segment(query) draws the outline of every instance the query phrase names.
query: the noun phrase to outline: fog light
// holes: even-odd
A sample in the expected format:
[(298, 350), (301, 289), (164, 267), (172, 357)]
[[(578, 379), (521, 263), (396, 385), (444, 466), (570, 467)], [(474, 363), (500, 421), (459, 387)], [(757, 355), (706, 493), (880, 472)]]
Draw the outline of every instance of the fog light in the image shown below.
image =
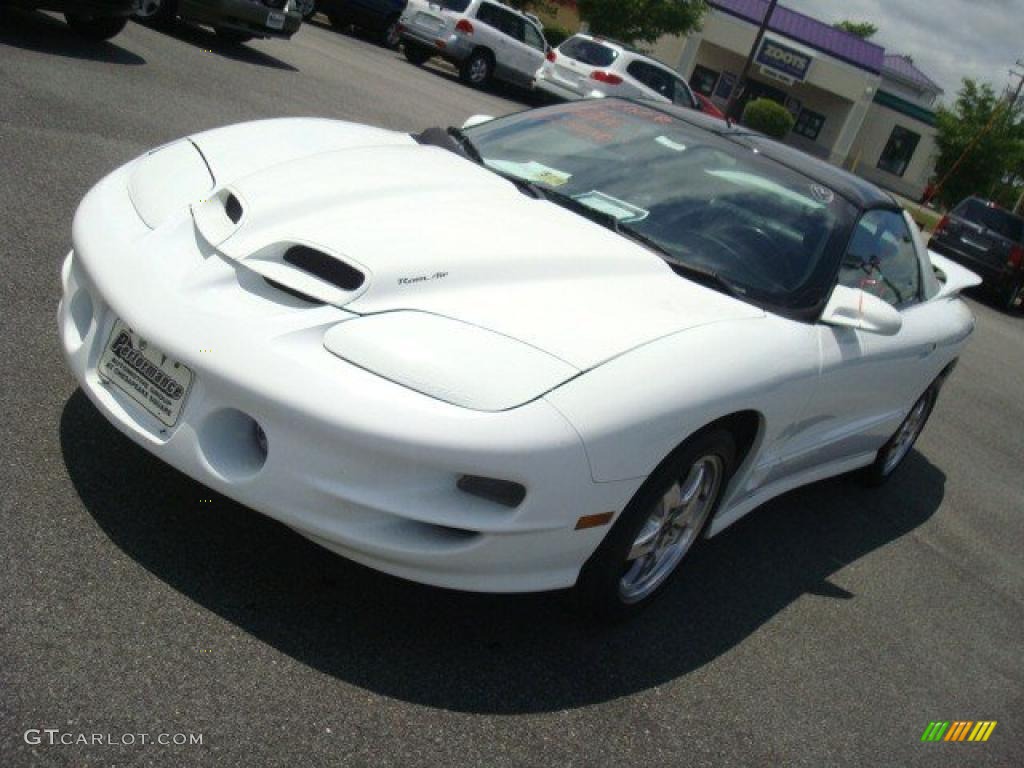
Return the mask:
[(268, 442), (266, 434), (262, 427), (258, 423), (254, 421), (254, 438), (261, 454), (265, 457), (268, 453)]
[(500, 505), (512, 508), (519, 506), (525, 497), (526, 493), (525, 487), (517, 483), (498, 479), (478, 476), (464, 475), (459, 477), (456, 484), (459, 489), (466, 493)]

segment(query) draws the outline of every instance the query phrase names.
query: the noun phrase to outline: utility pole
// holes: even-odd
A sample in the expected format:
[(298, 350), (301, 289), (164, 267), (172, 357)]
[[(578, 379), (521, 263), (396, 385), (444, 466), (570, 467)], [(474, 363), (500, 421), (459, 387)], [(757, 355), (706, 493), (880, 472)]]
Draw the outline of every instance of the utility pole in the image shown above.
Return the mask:
[[(1011, 69), (1011, 75), (1018, 77), (1018, 84), (1010, 108), (1012, 113), (1017, 104), (1021, 94), (1022, 86), (1024, 86), (1024, 74)], [(1017, 215), (1024, 216), (1024, 191), (1023, 189), (1014, 207), (1013, 212)], [(1019, 66), (1024, 67), (1024, 60), (1018, 59), (1016, 63)]]
[[(1024, 77), (1012, 69), (1010, 74), (1018, 77), (1018, 83), (1011, 97), (1007, 88), (1007, 97), (994, 108), (991, 117), (988, 122), (969, 143), (949, 170), (929, 193), (923, 202), (927, 204), (935, 197), (978, 143), (994, 126), (997, 118), (1002, 115), (1004, 108), (1012, 116), (1013, 110), (1019, 100), (1024, 82)], [(1024, 202), (1024, 194), (1015, 207), (1015, 211), (1020, 209)], [(1019, 60), (1015, 63), (1019, 66), (1024, 66), (1024, 61)]]
[(739, 79), (733, 90), (725, 111), (726, 117), (736, 123), (741, 115), (736, 114), (740, 98), (746, 89), (749, 72), (762, 42), (777, 4), (777, 0), (770, 0), (765, 14), (761, 23)]

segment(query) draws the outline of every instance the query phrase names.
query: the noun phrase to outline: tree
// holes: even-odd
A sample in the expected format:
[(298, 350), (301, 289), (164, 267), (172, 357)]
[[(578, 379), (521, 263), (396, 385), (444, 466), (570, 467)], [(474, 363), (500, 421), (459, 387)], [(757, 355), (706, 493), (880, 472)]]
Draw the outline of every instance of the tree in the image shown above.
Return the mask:
[(844, 20), (836, 23), (832, 26), (863, 39), (868, 39), (874, 36), (878, 31), (878, 27), (871, 22), (863, 21)]
[(581, 19), (588, 23), (591, 33), (629, 42), (652, 43), (665, 34), (683, 35), (698, 28), (706, 8), (705, 0), (578, 0), (578, 8)]
[[(1011, 107), (1008, 101), (998, 97), (989, 84), (965, 78), (952, 108), (940, 107), (937, 112), (937, 132), (936, 142), (939, 152), (935, 173), (936, 181), (945, 180), (938, 192), (938, 199), (948, 207), (972, 194), (1001, 197), (997, 192), (1004, 183), (1007, 175), (1024, 163), (1024, 123), (1021, 106)], [(959, 159), (961, 163), (953, 170)]]
[(760, 98), (749, 102), (744, 109), (741, 122), (745, 125), (755, 130), (777, 139), (784, 139), (792, 129), (794, 124), (794, 119), (791, 113), (785, 107), (770, 99)]

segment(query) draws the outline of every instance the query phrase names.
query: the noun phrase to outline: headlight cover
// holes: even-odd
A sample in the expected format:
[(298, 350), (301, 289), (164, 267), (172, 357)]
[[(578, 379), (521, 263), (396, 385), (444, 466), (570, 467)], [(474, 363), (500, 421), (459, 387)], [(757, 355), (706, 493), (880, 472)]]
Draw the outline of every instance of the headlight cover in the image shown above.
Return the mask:
[(465, 408), (482, 411), (503, 411), (522, 405), (544, 394), (577, 375), (580, 370), (553, 355), (504, 335), (450, 318), (417, 311), (396, 311), (363, 317), (337, 324), (324, 335), (324, 344), (327, 350), (347, 361), (389, 380), (433, 398)]
[(202, 198), (214, 187), (214, 180), (203, 157), (190, 140), (183, 139), (155, 150), (138, 161), (131, 173), (128, 184), (130, 199), (140, 217), (149, 228), (155, 229), (174, 214), (187, 209), (189, 204)]

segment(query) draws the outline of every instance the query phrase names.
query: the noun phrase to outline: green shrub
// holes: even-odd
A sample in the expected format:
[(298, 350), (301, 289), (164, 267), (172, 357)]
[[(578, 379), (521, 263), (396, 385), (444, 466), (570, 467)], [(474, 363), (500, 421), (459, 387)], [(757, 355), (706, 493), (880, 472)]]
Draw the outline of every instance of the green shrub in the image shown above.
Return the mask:
[(573, 34), (561, 26), (553, 25), (551, 26), (545, 26), (543, 30), (545, 38), (552, 48), (556, 48), (569, 37)]
[(776, 139), (784, 139), (793, 127), (795, 121), (792, 115), (785, 107), (770, 99), (762, 98), (751, 101), (747, 104), (742, 115), (742, 124)]

